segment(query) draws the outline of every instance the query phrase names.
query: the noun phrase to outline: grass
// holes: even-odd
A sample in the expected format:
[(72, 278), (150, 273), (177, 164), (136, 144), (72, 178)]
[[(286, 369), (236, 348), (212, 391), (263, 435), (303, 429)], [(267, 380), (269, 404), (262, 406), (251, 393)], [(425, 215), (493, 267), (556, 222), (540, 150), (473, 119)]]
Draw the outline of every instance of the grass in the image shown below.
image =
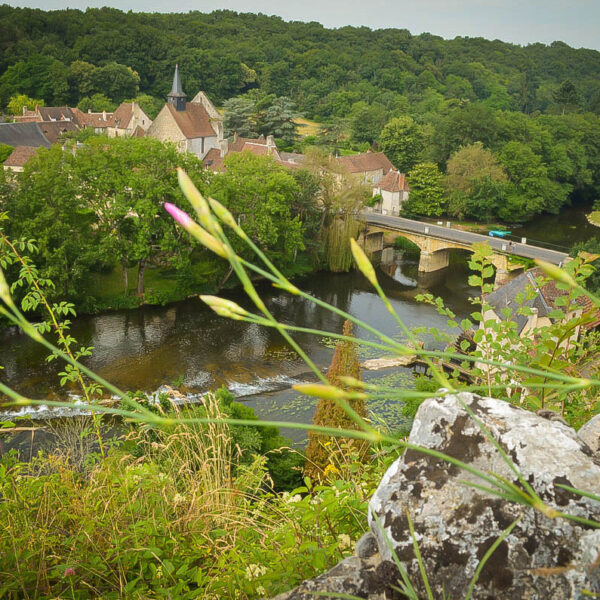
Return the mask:
[(319, 123), (303, 118), (298, 118), (294, 120), (294, 121), (297, 126), (296, 129), (298, 134), (302, 136), (312, 135), (316, 136), (320, 134), (322, 125)]

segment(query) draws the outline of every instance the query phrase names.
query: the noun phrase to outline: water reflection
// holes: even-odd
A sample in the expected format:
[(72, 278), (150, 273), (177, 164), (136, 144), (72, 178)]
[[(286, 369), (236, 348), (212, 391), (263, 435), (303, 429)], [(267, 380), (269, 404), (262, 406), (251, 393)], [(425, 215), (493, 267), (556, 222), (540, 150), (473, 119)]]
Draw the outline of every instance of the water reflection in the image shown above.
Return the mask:
[[(274, 330), (219, 317), (194, 298), (168, 307), (152, 307), (77, 318), (72, 326), (72, 334), (82, 345), (94, 347), (93, 355), (85, 360), (88, 366), (123, 389), (152, 391), (179, 378), (189, 387), (199, 391), (222, 385), (250, 389), (263, 387), (303, 375), (308, 369)], [(472, 308), (466, 299), (471, 291), (467, 283), (467, 269), (464, 262), (424, 277), (417, 273), (418, 261), (390, 251), (384, 253), (379, 275), (383, 288), (400, 316), (410, 326), (429, 326), (446, 327), (445, 318), (438, 315), (432, 307), (415, 302), (415, 296), (425, 291), (442, 296), (450, 308), (460, 317), (466, 316)], [(353, 314), (390, 335), (398, 335), (397, 325), (365, 279), (358, 273), (343, 274), (315, 273), (298, 282), (303, 289), (323, 300)], [(56, 361), (47, 364), (44, 350), (24, 336), (13, 331), (0, 332), (0, 364), (6, 368), (0, 375), (4, 381), (25, 395), (43, 396), (51, 392), (65, 393), (58, 384), (57, 374), (63, 367)], [(270, 311), (282, 322), (316, 329), (341, 332), (343, 318), (298, 297), (286, 295), (265, 284), (259, 290)], [(296, 340), (319, 367), (325, 368), (331, 359), (332, 349), (320, 339), (300, 333)], [(250, 303), (240, 292), (231, 292), (228, 297), (250, 309)], [(369, 337), (368, 333), (359, 331), (358, 336)]]

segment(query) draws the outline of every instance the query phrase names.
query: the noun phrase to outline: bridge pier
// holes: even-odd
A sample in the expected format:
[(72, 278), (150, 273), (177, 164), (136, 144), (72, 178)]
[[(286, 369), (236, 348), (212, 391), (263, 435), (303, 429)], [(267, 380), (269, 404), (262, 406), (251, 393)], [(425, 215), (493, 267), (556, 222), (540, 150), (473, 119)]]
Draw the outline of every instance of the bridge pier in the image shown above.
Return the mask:
[(449, 250), (439, 250), (432, 252), (421, 249), (418, 271), (427, 273), (437, 271), (447, 267), (449, 264)]
[(374, 253), (382, 251), (384, 248), (384, 233), (381, 231), (369, 232), (368, 234), (366, 229), (362, 238), (363, 242), (362, 245), (365, 252), (370, 258)]

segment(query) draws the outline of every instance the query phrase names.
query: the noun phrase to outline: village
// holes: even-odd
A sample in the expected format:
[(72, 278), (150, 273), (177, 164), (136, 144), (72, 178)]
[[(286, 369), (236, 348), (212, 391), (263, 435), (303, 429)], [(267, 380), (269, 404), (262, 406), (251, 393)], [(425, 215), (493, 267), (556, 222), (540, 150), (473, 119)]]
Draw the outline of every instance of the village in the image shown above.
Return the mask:
[[(4, 162), (4, 171), (22, 172), (27, 161), (34, 155), (39, 147), (49, 147), (62, 141), (63, 149), (74, 150), (77, 146), (61, 140), (64, 133), (91, 128), (95, 133), (109, 136), (149, 137), (174, 144), (180, 152), (188, 152), (197, 155), (206, 169), (216, 172), (224, 170), (224, 158), (231, 153), (248, 152), (263, 156), (271, 156), (276, 163), (291, 169), (300, 167), (305, 159), (302, 154), (279, 151), (272, 135), (255, 138), (242, 138), (235, 133), (231, 140), (224, 137), (223, 117), (203, 91), (199, 91), (189, 103), (182, 87), (178, 66), (176, 64), (172, 86), (167, 102), (153, 122), (136, 102), (124, 102), (112, 113), (84, 112), (77, 108), (63, 107), (23, 107), (23, 114), (13, 117), (13, 122), (0, 123), (0, 143), (14, 147), (13, 151)], [(401, 204), (408, 199), (409, 191), (405, 175), (396, 170), (384, 152), (369, 152), (337, 157), (340, 166), (372, 189), (372, 195), (379, 199), (374, 208), (385, 214), (399, 215)]]

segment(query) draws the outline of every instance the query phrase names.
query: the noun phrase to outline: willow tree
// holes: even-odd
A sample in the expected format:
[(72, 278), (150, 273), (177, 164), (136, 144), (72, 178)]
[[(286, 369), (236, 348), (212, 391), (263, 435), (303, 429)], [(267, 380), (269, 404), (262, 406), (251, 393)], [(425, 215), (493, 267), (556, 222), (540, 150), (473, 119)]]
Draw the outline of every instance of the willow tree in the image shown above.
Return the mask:
[[(310, 431), (308, 435), (309, 439), (306, 452), (305, 474), (314, 479), (322, 479), (329, 465), (337, 469), (340, 464), (356, 458), (364, 462), (368, 455), (368, 446), (365, 442), (357, 440), (344, 440), (317, 433)], [(360, 379), (361, 373), (359, 359), (354, 342), (346, 340), (337, 343), (330, 367), (327, 374), (327, 379), (331, 384), (343, 389), (348, 387), (341, 382), (340, 378), (345, 376)], [(343, 429), (358, 429), (357, 425), (348, 415), (342, 406), (333, 400), (321, 398), (318, 402), (313, 420), (314, 425)], [(353, 399), (348, 402), (351, 408), (362, 418), (366, 418), (366, 409), (364, 399)], [(343, 332), (346, 337), (353, 337), (351, 321), (345, 320)]]
[(315, 148), (311, 148), (306, 153), (305, 167), (319, 178), (320, 184), (320, 190), (317, 196), (317, 201), (321, 209), (321, 217), (320, 235), (324, 253), (324, 263), (331, 272), (345, 272), (349, 270), (352, 264), (352, 257), (350, 249), (350, 238), (356, 238), (360, 229), (360, 223), (357, 216), (364, 205), (365, 200), (368, 196), (368, 189), (359, 178), (351, 174), (334, 158)]

